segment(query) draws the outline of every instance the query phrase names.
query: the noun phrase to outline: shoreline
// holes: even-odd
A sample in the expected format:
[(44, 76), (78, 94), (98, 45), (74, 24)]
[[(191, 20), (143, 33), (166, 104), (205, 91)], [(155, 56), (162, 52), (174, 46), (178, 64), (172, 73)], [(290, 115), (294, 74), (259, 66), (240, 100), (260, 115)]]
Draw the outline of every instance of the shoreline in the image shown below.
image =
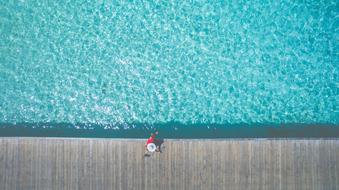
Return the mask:
[(272, 125), (219, 125), (212, 127), (208, 125), (158, 125), (152, 126), (142, 125), (132, 128), (120, 126), (116, 126), (116, 129), (105, 129), (104, 126), (96, 126), (92, 129), (87, 129), (77, 128), (70, 124), (53, 124), (48, 125), (28, 124), (0, 124), (0, 137), (61, 137), (100, 138), (142, 138), (140, 139), (147, 138), (151, 132), (157, 130), (162, 137), (168, 139), (196, 139), (237, 138), (339, 138), (339, 125), (328, 125), (306, 124)]
[[(272, 138), (166, 138), (163, 140), (168, 141), (193, 141), (191, 142), (200, 141), (304, 141), (321, 140), (328, 141), (339, 140), (339, 137), (332, 137), (328, 138), (326, 137), (322, 138), (316, 137), (312, 137), (308, 138), (308, 137), (301, 138), (293, 137), (295, 138), (286, 137), (276, 138), (270, 137)], [(19, 140), (25, 140), (23, 139), (32, 140), (94, 140), (115, 141), (135, 141), (140, 142), (138, 141), (146, 142), (148, 137), (146, 138), (112, 138), (90, 137), (33, 137), (35, 136), (29, 137), (24, 137), (16, 136), (10, 137), (0, 136), (0, 140), (2, 139), (7, 140), (5, 139), (12, 140), (14, 139)]]

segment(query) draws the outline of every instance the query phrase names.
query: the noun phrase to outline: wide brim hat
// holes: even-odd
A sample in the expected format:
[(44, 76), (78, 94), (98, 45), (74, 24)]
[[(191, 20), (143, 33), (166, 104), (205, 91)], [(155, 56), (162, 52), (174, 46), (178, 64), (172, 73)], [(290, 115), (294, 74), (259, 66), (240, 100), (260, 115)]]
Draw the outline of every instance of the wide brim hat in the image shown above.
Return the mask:
[(156, 145), (153, 143), (149, 143), (147, 146), (147, 150), (150, 152), (154, 152), (156, 149)]

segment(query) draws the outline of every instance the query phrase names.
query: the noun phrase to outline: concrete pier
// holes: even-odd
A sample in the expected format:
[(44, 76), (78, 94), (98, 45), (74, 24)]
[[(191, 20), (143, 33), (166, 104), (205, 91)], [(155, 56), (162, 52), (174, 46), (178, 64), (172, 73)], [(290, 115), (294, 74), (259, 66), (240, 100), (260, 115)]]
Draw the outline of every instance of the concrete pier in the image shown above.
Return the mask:
[(156, 153), (149, 157), (144, 158), (144, 140), (124, 139), (82, 139), (60, 138), (5, 138), (0, 138), (0, 190), (25, 189), (40, 189), (44, 190), (53, 189), (58, 190), (63, 189), (78, 190), (91, 189), (96, 190), (101, 189), (105, 190), (109, 189), (126, 190), (130, 189), (151, 190), (172, 190), (176, 189), (195, 190), (221, 189), (256, 190), (274, 189), (281, 190), (305, 189), (310, 190), (332, 190), (339, 189), (339, 139), (311, 139), (307, 140), (289, 139), (236, 139), (214, 140), (165, 140), (163, 154)]

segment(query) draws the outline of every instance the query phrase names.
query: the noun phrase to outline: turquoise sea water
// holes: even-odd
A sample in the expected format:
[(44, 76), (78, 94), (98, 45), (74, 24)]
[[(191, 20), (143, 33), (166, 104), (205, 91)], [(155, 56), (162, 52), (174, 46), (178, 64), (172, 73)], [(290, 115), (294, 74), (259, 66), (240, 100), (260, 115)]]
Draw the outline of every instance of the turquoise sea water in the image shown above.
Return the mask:
[(57, 127), (58, 123), (72, 124), (76, 128), (90, 128), (94, 126), (110, 129), (122, 128), (127, 129), (145, 125), (177, 123), (183, 126), (206, 125), (230, 125), (245, 124), (274, 125), (299, 123), (304, 124), (320, 124), (339, 125), (338, 101), (339, 71), (338, 41), (339, 19), (338, 0), (291, 1), (258, 0), (248, 1), (118, 1), (84, 1), (80, 0), (60, 1), (40, 1), (32, 0), (10, 1), (0, 1), (0, 123), (4, 126), (26, 123), (34, 127), (34, 123), (55, 123), (51, 127)]

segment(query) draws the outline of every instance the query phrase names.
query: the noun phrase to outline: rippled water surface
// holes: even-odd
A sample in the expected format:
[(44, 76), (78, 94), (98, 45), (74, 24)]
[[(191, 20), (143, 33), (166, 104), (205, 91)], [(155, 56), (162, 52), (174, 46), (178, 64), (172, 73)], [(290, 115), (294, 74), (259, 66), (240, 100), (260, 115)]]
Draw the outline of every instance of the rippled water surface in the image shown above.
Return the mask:
[(338, 60), (339, 17), (338, 0), (321, 1), (317, 0), (300, 2), (290, 0), (280, 1), (173, 1), (156, 1), (152, 2), (136, 1), (129, 2), (72, 0), (68, 1), (51, 1), (35, 0), (9, 1), (5, 0), (0, 2), (0, 123), (67, 123), (102, 124), (112, 128), (117, 124), (130, 124), (137, 123), (150, 124), (176, 122), (186, 125), (193, 124), (245, 124), (317, 123), (338, 124), (338, 89), (339, 83)]

